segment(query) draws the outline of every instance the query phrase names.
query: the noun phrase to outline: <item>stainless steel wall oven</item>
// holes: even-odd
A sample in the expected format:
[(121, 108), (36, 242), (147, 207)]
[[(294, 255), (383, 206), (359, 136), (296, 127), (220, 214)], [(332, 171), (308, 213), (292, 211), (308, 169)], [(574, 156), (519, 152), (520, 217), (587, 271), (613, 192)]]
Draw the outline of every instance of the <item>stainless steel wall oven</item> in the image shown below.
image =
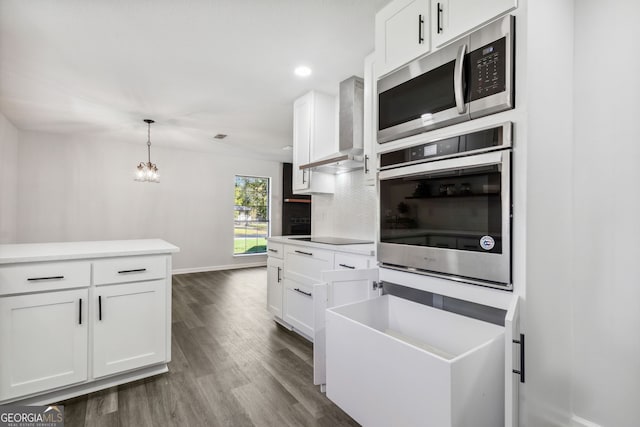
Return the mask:
[(378, 258), (382, 266), (426, 274), (442, 276), (451, 279), (505, 289), (511, 289), (511, 122), (476, 131), (381, 154), (379, 180), (379, 225)]

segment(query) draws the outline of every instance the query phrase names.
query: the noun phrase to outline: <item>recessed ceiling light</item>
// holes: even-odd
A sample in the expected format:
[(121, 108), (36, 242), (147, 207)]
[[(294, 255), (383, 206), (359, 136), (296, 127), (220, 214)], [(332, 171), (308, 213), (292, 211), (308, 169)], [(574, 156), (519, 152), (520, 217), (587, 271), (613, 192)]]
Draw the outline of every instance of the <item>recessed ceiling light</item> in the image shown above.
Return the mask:
[(212, 138), (219, 139), (223, 139), (227, 137), (229, 135), (225, 134), (217, 134)]
[(310, 74), (311, 76), (312, 71), (309, 67), (305, 66), (297, 66), (299, 67), (295, 68), (294, 72), (297, 76), (304, 77), (308, 77)]

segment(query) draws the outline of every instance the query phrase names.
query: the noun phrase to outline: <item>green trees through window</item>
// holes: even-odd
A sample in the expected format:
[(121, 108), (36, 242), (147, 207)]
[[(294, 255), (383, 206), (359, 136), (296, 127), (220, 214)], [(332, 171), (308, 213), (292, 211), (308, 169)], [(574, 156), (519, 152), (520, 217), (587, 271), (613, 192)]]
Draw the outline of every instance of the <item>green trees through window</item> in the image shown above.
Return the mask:
[(234, 239), (234, 254), (247, 254), (266, 253), (266, 240), (269, 234), (269, 187), (270, 183), (268, 178), (244, 176), (235, 176), (235, 183)]

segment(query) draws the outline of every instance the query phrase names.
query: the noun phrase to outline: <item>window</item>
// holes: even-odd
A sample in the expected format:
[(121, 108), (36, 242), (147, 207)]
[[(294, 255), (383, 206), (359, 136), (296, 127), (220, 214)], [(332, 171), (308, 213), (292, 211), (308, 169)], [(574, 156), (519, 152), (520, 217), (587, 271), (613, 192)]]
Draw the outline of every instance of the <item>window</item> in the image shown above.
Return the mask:
[(234, 241), (234, 255), (253, 254), (266, 254), (266, 240), (269, 234), (270, 224), (270, 213), (269, 204), (270, 182), (269, 178), (242, 176), (235, 176), (235, 183)]

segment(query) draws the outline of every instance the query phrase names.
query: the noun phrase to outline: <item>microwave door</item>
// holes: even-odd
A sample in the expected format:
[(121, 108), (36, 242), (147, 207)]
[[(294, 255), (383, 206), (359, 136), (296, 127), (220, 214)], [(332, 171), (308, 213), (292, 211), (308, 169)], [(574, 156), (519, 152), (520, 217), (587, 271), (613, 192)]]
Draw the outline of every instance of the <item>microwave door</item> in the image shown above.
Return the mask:
[(382, 143), (463, 121), (469, 120), (469, 113), (466, 103), (465, 65), (468, 37), (458, 42), (413, 62), (378, 81), (378, 142)]

